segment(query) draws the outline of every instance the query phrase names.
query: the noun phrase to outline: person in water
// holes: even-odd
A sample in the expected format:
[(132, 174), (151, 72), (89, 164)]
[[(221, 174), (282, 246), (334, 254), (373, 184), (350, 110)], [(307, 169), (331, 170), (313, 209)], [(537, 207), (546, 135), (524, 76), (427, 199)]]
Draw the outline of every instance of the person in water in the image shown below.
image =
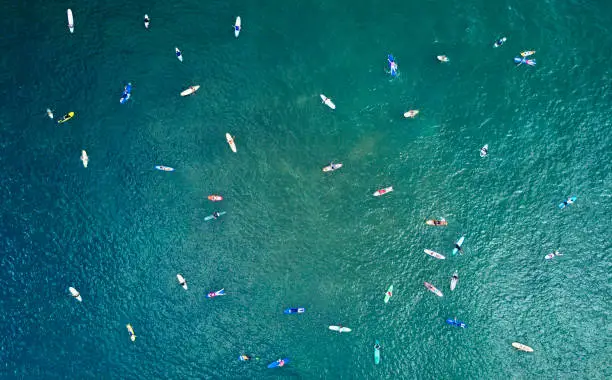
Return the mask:
[(453, 275), (452, 278), (454, 280), (458, 280), (459, 279), (457, 275)]
[(503, 45), (504, 41), (505, 43), (505, 38), (501, 38), (497, 40), (495, 44), (499, 47), (499, 46)]
[(463, 253), (462, 247), (457, 244), (455, 244), (455, 248), (458, 249), (459, 252), (462, 253)]
[(378, 350), (382, 347), (378, 344), (375, 344), (374, 348)]
[(215, 213), (214, 211), (212, 215), (213, 217), (213, 218), (217, 219), (220, 215), (219, 213), (215, 211)]
[(442, 225), (444, 222), (444, 220), (434, 220), (434, 225)]

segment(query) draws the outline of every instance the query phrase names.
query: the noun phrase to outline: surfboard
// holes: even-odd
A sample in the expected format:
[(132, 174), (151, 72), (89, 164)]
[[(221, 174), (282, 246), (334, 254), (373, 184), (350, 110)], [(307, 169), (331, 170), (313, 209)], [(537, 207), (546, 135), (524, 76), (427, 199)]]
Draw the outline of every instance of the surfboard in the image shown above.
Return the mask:
[(413, 118), (417, 115), (418, 115), (420, 111), (418, 110), (410, 110), (404, 113), (404, 115), (405, 118)]
[[(463, 236), (455, 243), (456, 245), (457, 246), (461, 247), (464, 241), (465, 237)], [(457, 252), (459, 252), (459, 249), (456, 247), (455, 247), (452, 252), (453, 255), (456, 255)]]
[[(210, 215), (206, 217), (205, 216), (204, 221), (208, 221), (214, 219), (214, 216), (212, 215)], [(225, 212), (219, 212), (219, 216), (225, 215), (227, 213)]]
[(328, 172), (336, 170), (341, 168), (344, 165), (341, 163), (336, 163), (338, 164), (334, 164), (334, 168), (333, 169), (331, 165), (326, 166), (321, 170), (324, 172)]
[(228, 133), (225, 134), (227, 142), (229, 145), (232, 151), (235, 153), (237, 152), (237, 150), (233, 137)]
[(79, 301), (80, 302), (82, 302), (82, 298), (79, 292), (73, 287), (69, 287), (69, 291), (73, 297)]
[(427, 282), (424, 282), (425, 287), (429, 290), (435, 294), (440, 297), (443, 297), (443, 293), (441, 291), (431, 284)]
[(390, 285), (390, 286), (385, 294), (384, 300), (385, 304), (386, 302), (387, 304), (392, 296), (393, 289), (393, 285)]
[(144, 16), (144, 25), (146, 29), (148, 29), (150, 24), (150, 20), (148, 15), (146, 13)]
[(480, 157), (485, 157), (488, 153), (488, 144), (486, 144), (481, 148), (480, 153)]
[(88, 163), (89, 159), (86, 151), (84, 150), (82, 150), (82, 154), (81, 154), (80, 158), (83, 164), (84, 168), (86, 168), (88, 167)]
[(70, 111), (72, 112), (70, 112), (62, 117), (62, 118), (57, 121), (58, 125), (60, 123), (63, 123), (69, 120), (74, 117), (75, 113), (75, 112)]
[(437, 259), (445, 259), (445, 256), (442, 255), (434, 251), (428, 249), (424, 249), (424, 252), (428, 255)]
[(450, 286), (450, 290), (453, 291), (456, 287), (459, 279), (458, 277), (458, 273), (456, 270), (453, 274), (453, 275), (451, 278)]
[(199, 85), (194, 85), (196, 86), (191, 86), (187, 89), (181, 92), (180, 95), (184, 97), (195, 93), (200, 87)]
[(241, 30), (241, 19), (239, 15), (236, 19), (234, 27), (235, 36), (237, 39)]
[(331, 99), (326, 97), (325, 95), (321, 94), (320, 95), (320, 96), (324, 104), (326, 104), (329, 108), (334, 109), (336, 108), (335, 104), (333, 103)]
[(74, 31), (74, 23), (73, 14), (71, 10), (72, 9), (67, 9), (68, 26), (70, 33), (73, 33)]
[(134, 332), (133, 327), (132, 328), (131, 324), (127, 324), (126, 327), (130, 336), (131, 341), (134, 342), (136, 340), (136, 336)]
[(188, 288), (187, 284), (184, 278), (181, 274), (177, 274), (177, 276), (176, 276), (179, 283), (186, 291)]
[(329, 325), (329, 330), (336, 331), (341, 333), (346, 332), (351, 332), (352, 330), (350, 328), (346, 327), (337, 326), (331, 325), (330, 327)]
[(175, 48), (175, 54), (177, 58), (178, 60), (179, 58), (179, 61), (183, 62), (183, 58), (182, 53), (176, 46)]
[(445, 226), (449, 223), (444, 219), (442, 219), (438, 221), (437, 220), (438, 224), (436, 224), (436, 220), (427, 220), (426, 223), (427, 225), (434, 226)]
[(511, 345), (519, 350), (526, 352), (533, 352), (534, 350), (530, 347), (529, 346), (516, 342), (513, 342)]
[(393, 191), (394, 190), (392, 186), (386, 188), (378, 190), (372, 194), (374, 195), (372, 196), (380, 196), (388, 193)]

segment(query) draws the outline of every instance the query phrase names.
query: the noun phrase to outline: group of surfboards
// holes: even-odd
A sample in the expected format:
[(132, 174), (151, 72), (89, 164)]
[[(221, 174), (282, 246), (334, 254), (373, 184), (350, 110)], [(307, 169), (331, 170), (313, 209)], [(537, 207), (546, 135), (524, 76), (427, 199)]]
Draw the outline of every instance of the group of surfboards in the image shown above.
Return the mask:
[[(535, 59), (526, 59), (536, 51), (525, 51), (520, 54), (522, 58), (514, 58), (517, 64), (535, 65)], [(391, 77), (398, 76), (398, 66), (393, 55), (389, 54), (387, 58), (389, 64)], [(131, 98), (132, 84), (128, 83), (124, 88), (120, 101), (124, 105)], [(195, 94), (199, 89), (201, 85), (191, 85), (179, 94), (183, 97)], [(455, 244), (451, 255), (462, 254), (462, 247), (465, 237), (461, 236)], [(334, 111), (337, 107), (332, 100), (324, 94), (320, 94), (321, 102)], [(378, 197), (395, 191), (392, 185), (375, 191), (372, 195)], [(332, 172), (343, 167), (342, 163), (332, 163), (322, 168), (322, 172)], [(425, 288), (439, 297), (443, 297), (443, 293), (431, 283), (424, 282)], [(72, 9), (67, 9), (68, 25), (70, 33), (74, 33), (74, 19)], [(450, 291), (455, 290), (459, 280), (458, 271), (454, 271), (450, 279)], [(269, 364), (268, 368), (282, 367), (289, 362), (289, 358), (275, 360)], [(341, 333), (352, 332), (350, 328), (339, 325), (330, 325), (329, 330)], [(454, 318), (445, 320), (450, 325), (466, 329), (467, 324)], [(377, 365), (380, 361), (380, 342), (376, 339), (374, 347), (374, 358)], [(427, 220), (426, 224), (432, 226), (445, 226), (449, 223), (443, 218), (439, 220)], [(305, 312), (305, 308), (301, 307), (284, 309), (284, 314), (301, 314)], [(424, 253), (436, 259), (443, 260), (445, 256), (435, 251), (428, 249), (424, 249)], [(226, 133), (226, 140), (232, 152), (236, 153), (237, 149), (234, 141), (234, 137)], [(78, 301), (82, 303), (82, 295), (72, 286), (68, 288), (70, 295)], [(517, 342), (513, 342), (512, 346), (522, 351), (533, 352), (533, 348)], [(184, 290), (188, 290), (188, 286), (184, 277), (180, 273), (175, 276), (179, 284)], [(241, 18), (237, 17), (233, 28), (236, 39), (241, 31)], [(225, 295), (225, 289), (206, 293), (206, 298), (212, 298)], [(71, 111), (57, 121), (59, 125), (75, 117), (75, 112)], [(384, 295), (384, 302), (388, 304), (393, 294), (393, 285), (390, 285)], [(136, 337), (132, 324), (127, 324), (126, 327), (131, 341), (135, 341)], [(577, 197), (570, 197), (558, 206), (562, 209), (574, 203)], [(87, 169), (89, 158), (86, 151), (82, 149), (81, 158), (83, 165)], [(174, 172), (174, 168), (157, 164), (154, 169), (167, 172)], [(419, 114), (419, 110), (410, 110), (404, 113), (404, 117), (413, 118)], [(184, 61), (183, 52), (175, 46), (175, 55), (180, 62)], [(222, 195), (208, 195), (209, 200), (215, 202), (223, 200)], [(216, 212), (204, 219), (208, 220), (216, 219), (226, 212)], [(149, 16), (144, 14), (144, 28), (149, 29), (151, 22)], [(480, 156), (485, 157), (488, 153), (488, 143), (480, 149)], [(562, 255), (560, 252), (556, 251), (545, 256), (547, 260)], [(496, 40), (494, 46), (499, 47), (506, 41), (505, 37)], [(435, 57), (441, 62), (449, 62), (448, 57), (442, 55)], [(251, 356), (241, 354), (238, 359), (242, 361), (250, 360)], [(47, 115), (53, 120), (53, 112), (47, 108)]]

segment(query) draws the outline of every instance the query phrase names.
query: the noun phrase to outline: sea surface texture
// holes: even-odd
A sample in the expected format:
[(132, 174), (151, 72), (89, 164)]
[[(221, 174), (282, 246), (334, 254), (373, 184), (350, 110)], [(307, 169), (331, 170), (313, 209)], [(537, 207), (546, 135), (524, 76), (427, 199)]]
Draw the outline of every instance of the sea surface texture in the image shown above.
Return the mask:
[[(612, 1), (451, 0), (161, 1), (13, 1), (2, 3), (0, 71), (1, 220), (0, 225), (0, 379), (260, 379), (611, 379), (611, 303), (612, 99)], [(515, 65), (512, 60), (523, 50), (535, 50), (537, 66)], [(394, 79), (388, 72), (387, 54), (394, 54), (400, 73)], [(133, 83), (132, 97), (125, 105), (118, 102), (126, 83)], [(451, 255), (455, 240), (465, 235), (463, 255)], [(455, 317), (468, 324), (467, 330), (449, 326), (444, 320)], [(320, 170), (332, 160), (345, 166), (330, 174)], [(178, 94), (193, 84), (202, 86), (194, 96), (182, 97)], [(374, 365), (374, 340), (381, 341), (381, 363)], [(447, 219), (447, 227), (427, 227), (426, 219)], [(74, 11), (75, 32), (68, 31), (66, 9)], [(265, 368), (280, 357), (292, 360), (282, 368)], [(304, 315), (284, 315), (287, 307), (306, 307)], [(224, 134), (234, 135), (238, 153), (231, 153)], [(350, 327), (352, 332), (339, 334), (328, 329), (329, 324)], [(332, 110), (321, 103), (320, 93), (330, 97), (338, 108)], [(429, 281), (445, 294), (439, 298), (422, 285)], [(452, 293), (448, 285), (455, 269), (461, 280)], [(533, 354), (515, 350), (513, 341), (533, 347)], [(242, 17), (242, 34), (234, 38), (235, 16)], [(69, 296), (69, 285), (81, 291), (82, 303)], [(61, 125), (56, 120), (72, 110), (77, 116)], [(575, 204), (561, 210), (558, 203), (577, 195)], [(389, 185), (395, 190), (379, 198), (372, 193)], [(424, 254), (426, 248), (447, 256), (441, 261)], [(78, 160), (83, 149), (90, 155), (88, 169)], [(223, 288), (227, 296), (207, 299), (206, 294)], [(390, 284), (395, 291), (388, 305), (382, 301)], [(132, 343), (125, 326), (131, 323), (138, 338)], [(188, 291), (178, 286), (178, 272), (188, 281)], [(410, 109), (421, 110), (414, 120), (402, 117)], [(545, 261), (544, 256), (557, 249), (564, 255)], [(174, 172), (155, 171), (154, 165), (173, 166)], [(203, 221), (215, 211), (227, 212), (216, 220)], [(222, 194), (223, 202), (209, 202), (209, 194)], [(149, 31), (142, 25), (145, 12), (152, 19)], [(504, 46), (493, 48), (494, 40), (507, 36)], [(488, 143), (489, 155), (481, 159), (479, 149)], [(238, 361), (240, 353), (254, 356), (250, 362)], [(185, 61), (176, 60), (175, 46), (182, 50)], [(435, 56), (445, 54), (451, 61), (439, 64)], [(55, 111), (55, 121), (47, 118), (46, 107)]]

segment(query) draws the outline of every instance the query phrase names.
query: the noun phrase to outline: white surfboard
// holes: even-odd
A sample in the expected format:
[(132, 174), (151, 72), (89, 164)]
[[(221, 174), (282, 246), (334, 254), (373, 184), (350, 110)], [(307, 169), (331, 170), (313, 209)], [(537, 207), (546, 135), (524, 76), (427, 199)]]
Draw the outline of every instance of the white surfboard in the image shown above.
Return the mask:
[(73, 14), (71, 10), (72, 9), (67, 9), (68, 26), (71, 34), (72, 33), (74, 32), (74, 23)]
[(233, 137), (228, 133), (226, 133), (226, 140), (230, 147), (233, 152), (236, 153), (237, 151), (237, 150)]
[(181, 274), (177, 274), (177, 276), (176, 276), (179, 283), (186, 291), (188, 288), (187, 284), (184, 278)]
[(241, 30), (241, 19), (239, 15), (236, 19), (234, 27), (235, 36), (237, 39)]
[(146, 29), (148, 29), (150, 24), (150, 20), (148, 15), (146, 13), (144, 16), (144, 25)]
[(196, 92), (200, 87), (199, 85), (195, 85), (197, 86), (192, 86), (185, 90), (180, 93), (181, 96), (187, 96), (192, 94)]
[(54, 117), (52, 110), (49, 108), (48, 107), (46, 111), (48, 116), (51, 119), (55, 118)]
[(333, 103), (331, 99), (326, 97), (325, 95), (321, 94), (320, 95), (322, 102), (328, 106), (329, 108), (334, 109), (336, 108), (335, 104)]
[(72, 296), (73, 297), (77, 299), (80, 303), (82, 300), (82, 298), (79, 292), (73, 287), (69, 287), (69, 290)]
[(432, 257), (439, 259), (445, 259), (445, 256), (442, 255), (434, 251), (428, 249), (424, 249), (424, 252)]
[(480, 153), (480, 157), (485, 157), (488, 153), (488, 144), (486, 144), (481, 148)]
[(89, 159), (86, 151), (84, 150), (82, 150), (82, 154), (80, 158), (82, 162), (84, 167), (86, 168), (88, 167), (88, 163)]
[(333, 325), (329, 326), (329, 328), (330, 330), (335, 331), (342, 333), (343, 332), (349, 332), (353, 331), (349, 328), (347, 327), (336, 326)]
[(175, 47), (175, 53), (177, 57), (178, 60), (179, 58), (179, 61), (183, 62), (183, 57), (182, 52), (177, 48), (179, 47)]

